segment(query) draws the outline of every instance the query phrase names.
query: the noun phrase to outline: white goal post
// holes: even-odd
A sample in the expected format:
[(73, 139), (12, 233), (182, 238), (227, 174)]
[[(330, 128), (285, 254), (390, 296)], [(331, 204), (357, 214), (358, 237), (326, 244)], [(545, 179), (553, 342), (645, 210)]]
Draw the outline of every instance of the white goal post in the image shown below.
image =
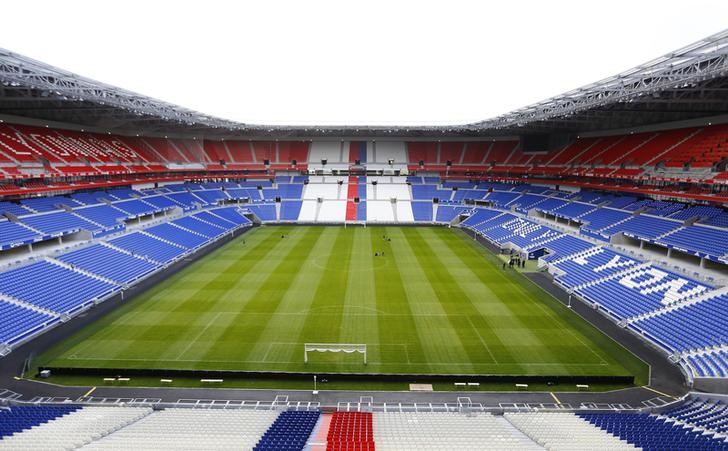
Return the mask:
[(304, 343), (304, 363), (308, 363), (308, 352), (343, 352), (347, 354), (357, 352), (363, 354), (364, 365), (367, 365), (367, 344), (336, 343)]

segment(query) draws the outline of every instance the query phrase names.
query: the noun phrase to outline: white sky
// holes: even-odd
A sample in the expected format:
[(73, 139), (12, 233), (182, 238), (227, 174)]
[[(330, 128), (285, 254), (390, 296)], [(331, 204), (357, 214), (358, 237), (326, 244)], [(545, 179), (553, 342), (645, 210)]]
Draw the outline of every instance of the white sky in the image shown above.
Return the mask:
[(728, 27), (728, 0), (703, 0), (515, 1), (325, 1), (183, 1), (133, 0), (121, 1), (36, 0), (3, 2), (0, 46), (84, 76), (216, 116), (248, 123), (283, 124), (458, 124), (486, 119), (620, 72)]

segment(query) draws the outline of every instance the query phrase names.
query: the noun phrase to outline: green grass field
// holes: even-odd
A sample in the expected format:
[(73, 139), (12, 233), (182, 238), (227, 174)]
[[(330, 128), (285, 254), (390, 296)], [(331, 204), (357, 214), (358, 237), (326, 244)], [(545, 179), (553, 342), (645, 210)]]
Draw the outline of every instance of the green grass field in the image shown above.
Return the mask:
[[(647, 367), (637, 358), (584, 321), (514, 270), (502, 271), (500, 260), (457, 229), (427, 227), (381, 227), (265, 226), (249, 232), (189, 266), (38, 357), (35, 363), (58, 367), (192, 369), (209, 369), (305, 372), (557, 375), (633, 375), (643, 382)], [(365, 367), (359, 354), (311, 353), (308, 365), (303, 364), (303, 344), (307, 342), (367, 343), (369, 364)], [(383, 258), (373, 255), (384, 250)]]

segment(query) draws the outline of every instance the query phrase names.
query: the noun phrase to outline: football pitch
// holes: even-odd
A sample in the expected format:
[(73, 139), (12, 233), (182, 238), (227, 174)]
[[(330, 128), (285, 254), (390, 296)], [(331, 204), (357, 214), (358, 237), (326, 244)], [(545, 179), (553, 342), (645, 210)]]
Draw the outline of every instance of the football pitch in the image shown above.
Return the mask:
[[(41, 364), (54, 367), (103, 368), (197, 369), (292, 372), (520, 375), (567, 375), (634, 376), (646, 370), (644, 363), (573, 313), (515, 270), (502, 270), (500, 259), (459, 230), (437, 227), (265, 226), (246, 233), (176, 273), (55, 346), (38, 358)], [(367, 345), (367, 366), (359, 353), (312, 353), (304, 365), (304, 343), (361, 343)]]

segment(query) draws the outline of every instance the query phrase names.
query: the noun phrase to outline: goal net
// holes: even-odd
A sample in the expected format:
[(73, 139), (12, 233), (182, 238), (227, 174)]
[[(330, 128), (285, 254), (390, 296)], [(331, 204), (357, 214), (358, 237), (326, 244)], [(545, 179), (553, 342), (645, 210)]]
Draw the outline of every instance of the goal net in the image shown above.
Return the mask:
[(309, 352), (328, 352), (339, 353), (341, 352), (349, 354), (354, 353), (359, 353), (363, 354), (363, 362), (365, 366), (367, 363), (367, 344), (334, 343), (304, 343), (304, 363), (308, 363), (308, 356)]

